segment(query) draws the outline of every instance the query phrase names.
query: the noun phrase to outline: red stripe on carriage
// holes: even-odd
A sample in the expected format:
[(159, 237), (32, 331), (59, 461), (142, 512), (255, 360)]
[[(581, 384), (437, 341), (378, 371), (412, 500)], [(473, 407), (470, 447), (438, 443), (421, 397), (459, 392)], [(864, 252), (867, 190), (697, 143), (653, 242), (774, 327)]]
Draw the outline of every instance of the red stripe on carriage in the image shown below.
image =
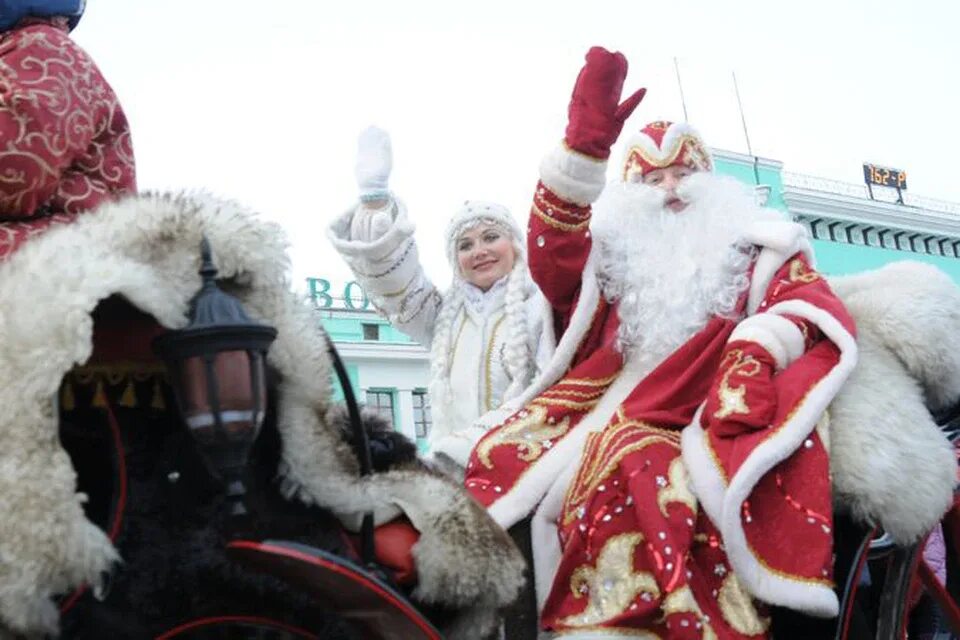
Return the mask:
[(108, 403), (106, 409), (109, 425), (117, 454), (119, 482), (119, 492), (112, 524), (108, 536), (114, 542), (119, 535), (122, 524), (127, 499), (128, 483), (124, 449), (119, 425), (113, 412), (112, 406)]

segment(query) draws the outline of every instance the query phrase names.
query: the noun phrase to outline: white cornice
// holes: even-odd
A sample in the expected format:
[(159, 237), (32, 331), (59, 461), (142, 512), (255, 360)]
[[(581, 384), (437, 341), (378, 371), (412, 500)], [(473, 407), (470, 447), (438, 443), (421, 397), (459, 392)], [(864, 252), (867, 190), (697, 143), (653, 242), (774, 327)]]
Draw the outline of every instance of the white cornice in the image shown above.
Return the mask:
[(373, 342), (334, 342), (339, 353), (343, 358), (353, 360), (387, 360), (420, 361), (427, 362), (429, 358), (429, 351), (424, 347), (418, 344), (404, 344)]
[(783, 197), (791, 215), (809, 218), (825, 218), (862, 224), (900, 229), (928, 234), (955, 237), (960, 236), (960, 217), (952, 214), (928, 210), (908, 205), (889, 203), (811, 189), (784, 186)]

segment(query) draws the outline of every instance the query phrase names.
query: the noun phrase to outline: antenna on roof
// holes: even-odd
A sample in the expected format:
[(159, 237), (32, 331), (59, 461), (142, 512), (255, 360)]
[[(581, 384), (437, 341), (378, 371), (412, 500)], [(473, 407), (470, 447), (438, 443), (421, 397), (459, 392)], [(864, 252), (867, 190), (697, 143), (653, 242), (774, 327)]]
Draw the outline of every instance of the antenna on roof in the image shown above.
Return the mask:
[(688, 120), (687, 110), (681, 81), (679, 67), (677, 57), (674, 57), (674, 62), (676, 75), (680, 94), (681, 102), (683, 110), (684, 116), (684, 121), (687, 122)]
[(756, 156), (754, 156), (751, 145), (746, 122), (743, 108), (735, 72), (732, 73), (733, 82), (744, 133), (748, 152), (749, 155), (754, 157), (754, 171), (756, 184), (760, 184), (759, 174), (757, 164), (758, 164)]

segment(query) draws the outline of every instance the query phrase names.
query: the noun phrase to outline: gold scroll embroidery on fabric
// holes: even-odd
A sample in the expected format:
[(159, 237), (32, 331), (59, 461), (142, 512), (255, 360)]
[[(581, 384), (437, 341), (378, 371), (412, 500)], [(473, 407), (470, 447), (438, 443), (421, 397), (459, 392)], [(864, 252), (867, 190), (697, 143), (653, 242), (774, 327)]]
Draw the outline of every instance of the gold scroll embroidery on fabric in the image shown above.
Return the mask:
[(532, 213), (549, 226), (556, 229), (567, 232), (573, 232), (588, 228), (590, 221), (586, 220), (574, 224), (563, 222), (554, 218), (542, 210), (535, 204), (532, 207)]
[(593, 387), (609, 386), (620, 374), (620, 371), (615, 374), (604, 378), (564, 378), (555, 386), (564, 386), (569, 385)]
[(517, 446), (518, 456), (523, 462), (532, 462), (542, 455), (544, 448), (549, 448), (553, 440), (565, 434), (570, 428), (569, 417), (550, 425), (547, 420), (547, 408), (536, 405), (531, 405), (519, 413), (515, 420), (506, 423), (489, 437), (481, 440), (476, 449), (479, 461), (488, 469), (493, 469), (493, 464), (490, 458), (493, 449), (502, 446)]
[(570, 587), (574, 598), (588, 597), (587, 606), (582, 612), (560, 620), (561, 625), (580, 626), (601, 624), (623, 614), (640, 594), (648, 593), (656, 599), (660, 594), (654, 575), (648, 572), (634, 572), (634, 551), (644, 540), (641, 533), (625, 533), (609, 538), (600, 551), (595, 566), (584, 564), (575, 569), (570, 580)]
[(577, 516), (578, 509), (594, 491), (616, 471), (620, 463), (626, 456), (654, 444), (666, 444), (679, 449), (679, 433), (654, 427), (646, 423), (626, 420), (620, 410), (619, 421), (610, 425), (601, 432), (590, 435), (581, 458), (580, 466), (565, 498), (562, 522), (564, 526), (569, 525)]
[(545, 395), (535, 398), (531, 403), (532, 405), (546, 407), (556, 406), (571, 409), (580, 412), (584, 412), (588, 411), (598, 404), (599, 399), (581, 401), (564, 398), (557, 398)]
[(664, 518), (668, 516), (667, 505), (673, 503), (683, 503), (696, 515), (698, 508), (697, 499), (689, 488), (687, 471), (681, 457), (677, 457), (671, 462), (668, 472), (668, 484), (659, 490), (657, 496), (657, 503)]
[(810, 283), (819, 280), (821, 276), (816, 272), (810, 269), (803, 260), (796, 258), (790, 262), (789, 273), (789, 278), (790, 282)]
[(742, 634), (751, 636), (760, 634), (766, 631), (770, 625), (770, 619), (761, 617), (754, 606), (752, 598), (743, 588), (736, 576), (732, 573), (728, 573), (719, 591), (718, 602), (722, 614), (725, 620), (733, 629)]
[(718, 394), (720, 402), (720, 408), (713, 414), (716, 419), (724, 419), (734, 414), (747, 415), (751, 412), (746, 402), (746, 386), (731, 387), (729, 383), (729, 377), (735, 373), (742, 377), (751, 377), (757, 375), (761, 369), (761, 363), (752, 356), (746, 354), (740, 349), (733, 349), (726, 356), (721, 364), (724, 373), (721, 379)]
[(695, 615), (702, 626), (701, 640), (718, 640), (718, 636), (706, 619), (689, 586), (685, 585), (666, 596), (663, 602), (662, 609), (665, 617), (670, 615), (687, 613)]

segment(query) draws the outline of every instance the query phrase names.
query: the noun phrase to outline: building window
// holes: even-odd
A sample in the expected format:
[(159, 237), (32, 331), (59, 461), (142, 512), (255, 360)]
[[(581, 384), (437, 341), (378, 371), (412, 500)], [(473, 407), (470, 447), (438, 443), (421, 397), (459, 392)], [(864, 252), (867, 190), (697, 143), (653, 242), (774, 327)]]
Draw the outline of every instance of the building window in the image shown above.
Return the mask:
[(362, 326), (363, 339), (366, 340), (375, 341), (379, 341), (379, 332), (380, 326), (377, 324), (372, 324), (364, 323), (360, 326)]
[(390, 426), (395, 428), (394, 415), (394, 407), (393, 392), (384, 390), (368, 390), (366, 393), (366, 406), (381, 416)]
[(412, 395), (413, 399), (414, 420), (417, 439), (424, 439), (428, 437), (432, 423), (431, 408), (429, 396), (425, 391), (414, 391)]

